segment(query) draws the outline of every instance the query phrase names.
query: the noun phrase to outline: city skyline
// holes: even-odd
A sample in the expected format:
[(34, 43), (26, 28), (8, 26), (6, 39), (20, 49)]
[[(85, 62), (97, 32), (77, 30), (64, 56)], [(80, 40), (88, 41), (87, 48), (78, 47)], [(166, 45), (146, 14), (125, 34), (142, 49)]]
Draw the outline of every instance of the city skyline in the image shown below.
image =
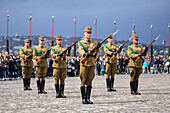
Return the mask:
[(84, 28), (89, 25), (93, 27), (92, 39), (95, 37), (95, 29), (94, 20), (97, 15), (97, 26), (98, 31), (96, 36), (101, 39), (105, 38), (109, 34), (114, 33), (114, 21), (116, 18), (116, 26), (120, 31), (116, 36), (116, 40), (127, 40), (131, 35), (133, 28), (134, 19), (136, 23), (135, 31), (140, 38), (139, 42), (144, 43), (149, 43), (151, 40), (151, 32), (150, 27), (153, 23), (153, 40), (159, 35), (161, 35), (160, 39), (153, 45), (162, 45), (162, 40), (166, 40), (166, 47), (168, 44), (168, 23), (170, 23), (170, 16), (168, 12), (170, 9), (169, 5), (170, 1), (166, 0), (163, 1), (155, 0), (146, 1), (148, 0), (139, 1), (131, 0), (126, 1), (118, 0), (109, 0), (105, 1), (101, 0), (91, 0), (93, 1), (88, 0), (79, 2), (78, 0), (74, 0), (70, 1), (66, 0), (64, 1), (56, 0), (58, 1), (52, 0), (24, 0), (26, 1), (20, 0), (0, 0), (0, 36), (6, 36), (7, 32), (6, 30), (7, 16), (7, 10), (9, 10), (9, 36), (15, 36), (16, 32), (20, 36), (29, 35), (29, 22), (30, 11), (32, 14), (32, 35), (39, 35), (52, 36), (52, 15), (54, 14), (55, 18), (54, 19), (54, 37), (59, 34), (63, 35), (63, 37), (68, 37), (66, 36), (74, 37), (74, 18), (76, 15), (77, 21), (77, 30), (76, 37), (83, 37)]

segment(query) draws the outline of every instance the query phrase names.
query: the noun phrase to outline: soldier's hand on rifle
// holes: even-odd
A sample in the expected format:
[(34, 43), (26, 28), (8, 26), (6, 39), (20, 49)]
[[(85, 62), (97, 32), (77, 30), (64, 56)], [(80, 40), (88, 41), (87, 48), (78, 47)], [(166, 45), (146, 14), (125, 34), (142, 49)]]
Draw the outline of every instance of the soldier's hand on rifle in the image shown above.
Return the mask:
[(49, 49), (47, 52), (47, 55), (49, 55), (50, 51)]
[(120, 51), (123, 47), (124, 46), (120, 46)]
[(26, 57), (29, 59), (32, 59), (32, 55), (30, 55)]
[(89, 53), (85, 53), (84, 52), (83, 57), (89, 57), (91, 55)]
[(138, 56), (138, 57), (142, 57), (142, 56), (141, 52)]
[(68, 53), (70, 53), (71, 49), (71, 47), (68, 47)]
[(97, 53), (96, 53), (92, 56), (95, 57), (97, 56)]
[(58, 56), (62, 57), (64, 55), (60, 53), (56, 56)]
[(115, 55), (116, 57), (117, 53), (115, 51), (114, 53), (113, 51), (112, 56)]
[(45, 57), (41, 56), (40, 59), (43, 59)]
[(100, 48), (101, 46), (101, 44), (99, 42), (97, 45), (97, 48)]
[(148, 47), (146, 45), (145, 50), (148, 51)]
[(68, 47), (68, 51), (72, 50), (71, 49), (71, 47)]

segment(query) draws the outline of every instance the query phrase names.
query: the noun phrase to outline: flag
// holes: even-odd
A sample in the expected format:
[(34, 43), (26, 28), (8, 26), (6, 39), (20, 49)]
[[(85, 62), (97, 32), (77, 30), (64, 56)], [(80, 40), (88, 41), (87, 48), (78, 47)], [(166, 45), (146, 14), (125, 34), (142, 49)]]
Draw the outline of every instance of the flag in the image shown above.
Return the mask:
[(74, 24), (76, 24), (76, 16), (74, 19)]
[(94, 25), (98, 24), (97, 23), (97, 17), (95, 17)]
[(170, 24), (168, 24), (168, 30), (170, 30)]
[(54, 15), (52, 15), (52, 20), (54, 23)]
[(114, 26), (116, 26), (116, 18), (114, 21)]
[(134, 20), (133, 28), (135, 29), (135, 22)]
[(30, 11), (30, 22), (32, 20), (32, 16)]
[(153, 27), (153, 24), (151, 24), (150, 28), (152, 31)]
[(9, 11), (7, 9), (7, 19), (9, 22)]

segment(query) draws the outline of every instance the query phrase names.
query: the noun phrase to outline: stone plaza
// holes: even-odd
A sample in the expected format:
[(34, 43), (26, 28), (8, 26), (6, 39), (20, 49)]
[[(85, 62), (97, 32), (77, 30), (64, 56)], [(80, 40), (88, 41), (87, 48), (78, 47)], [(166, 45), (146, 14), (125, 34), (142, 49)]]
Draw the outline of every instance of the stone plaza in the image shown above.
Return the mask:
[(12, 113), (39, 113), (39, 112), (43, 113), (64, 112), (72, 113), (87, 112), (99, 112), (97, 113), (105, 112), (103, 113), (110, 112), (153, 112), (170, 113), (170, 75), (166, 74), (141, 74), (139, 84), (139, 91), (142, 95), (130, 95), (129, 75), (121, 75), (117, 74), (119, 75), (115, 75), (115, 86), (116, 92), (106, 92), (106, 82), (105, 77), (95, 76), (93, 81), (93, 85), (91, 99), (95, 103), (86, 105), (82, 104), (80, 89), (80, 77), (67, 77), (65, 83), (65, 95), (68, 98), (56, 98), (54, 83), (54, 78), (50, 77), (46, 77), (45, 92), (46, 90), (47, 94), (38, 94), (37, 91), (36, 79), (31, 79), (31, 85), (32, 91), (24, 91), (23, 88), (22, 79), (10, 81), (9, 80), (5, 81), (0, 81), (0, 112), (3, 113), (7, 112)]

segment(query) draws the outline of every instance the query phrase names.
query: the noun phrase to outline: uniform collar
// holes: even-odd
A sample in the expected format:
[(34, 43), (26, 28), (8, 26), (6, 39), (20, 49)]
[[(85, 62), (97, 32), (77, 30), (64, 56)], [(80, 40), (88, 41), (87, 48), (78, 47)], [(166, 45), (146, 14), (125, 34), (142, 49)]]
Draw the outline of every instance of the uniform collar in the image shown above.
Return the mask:
[(110, 45), (114, 45), (112, 43), (108, 43)]
[(133, 45), (134, 47), (138, 47), (138, 45)]
[(25, 46), (25, 48), (30, 48), (26, 46)]
[(91, 42), (91, 38), (90, 40), (85, 39), (86, 42)]
[(61, 45), (57, 45), (57, 47), (61, 47)]
[(39, 45), (39, 47), (44, 48), (44, 46)]

